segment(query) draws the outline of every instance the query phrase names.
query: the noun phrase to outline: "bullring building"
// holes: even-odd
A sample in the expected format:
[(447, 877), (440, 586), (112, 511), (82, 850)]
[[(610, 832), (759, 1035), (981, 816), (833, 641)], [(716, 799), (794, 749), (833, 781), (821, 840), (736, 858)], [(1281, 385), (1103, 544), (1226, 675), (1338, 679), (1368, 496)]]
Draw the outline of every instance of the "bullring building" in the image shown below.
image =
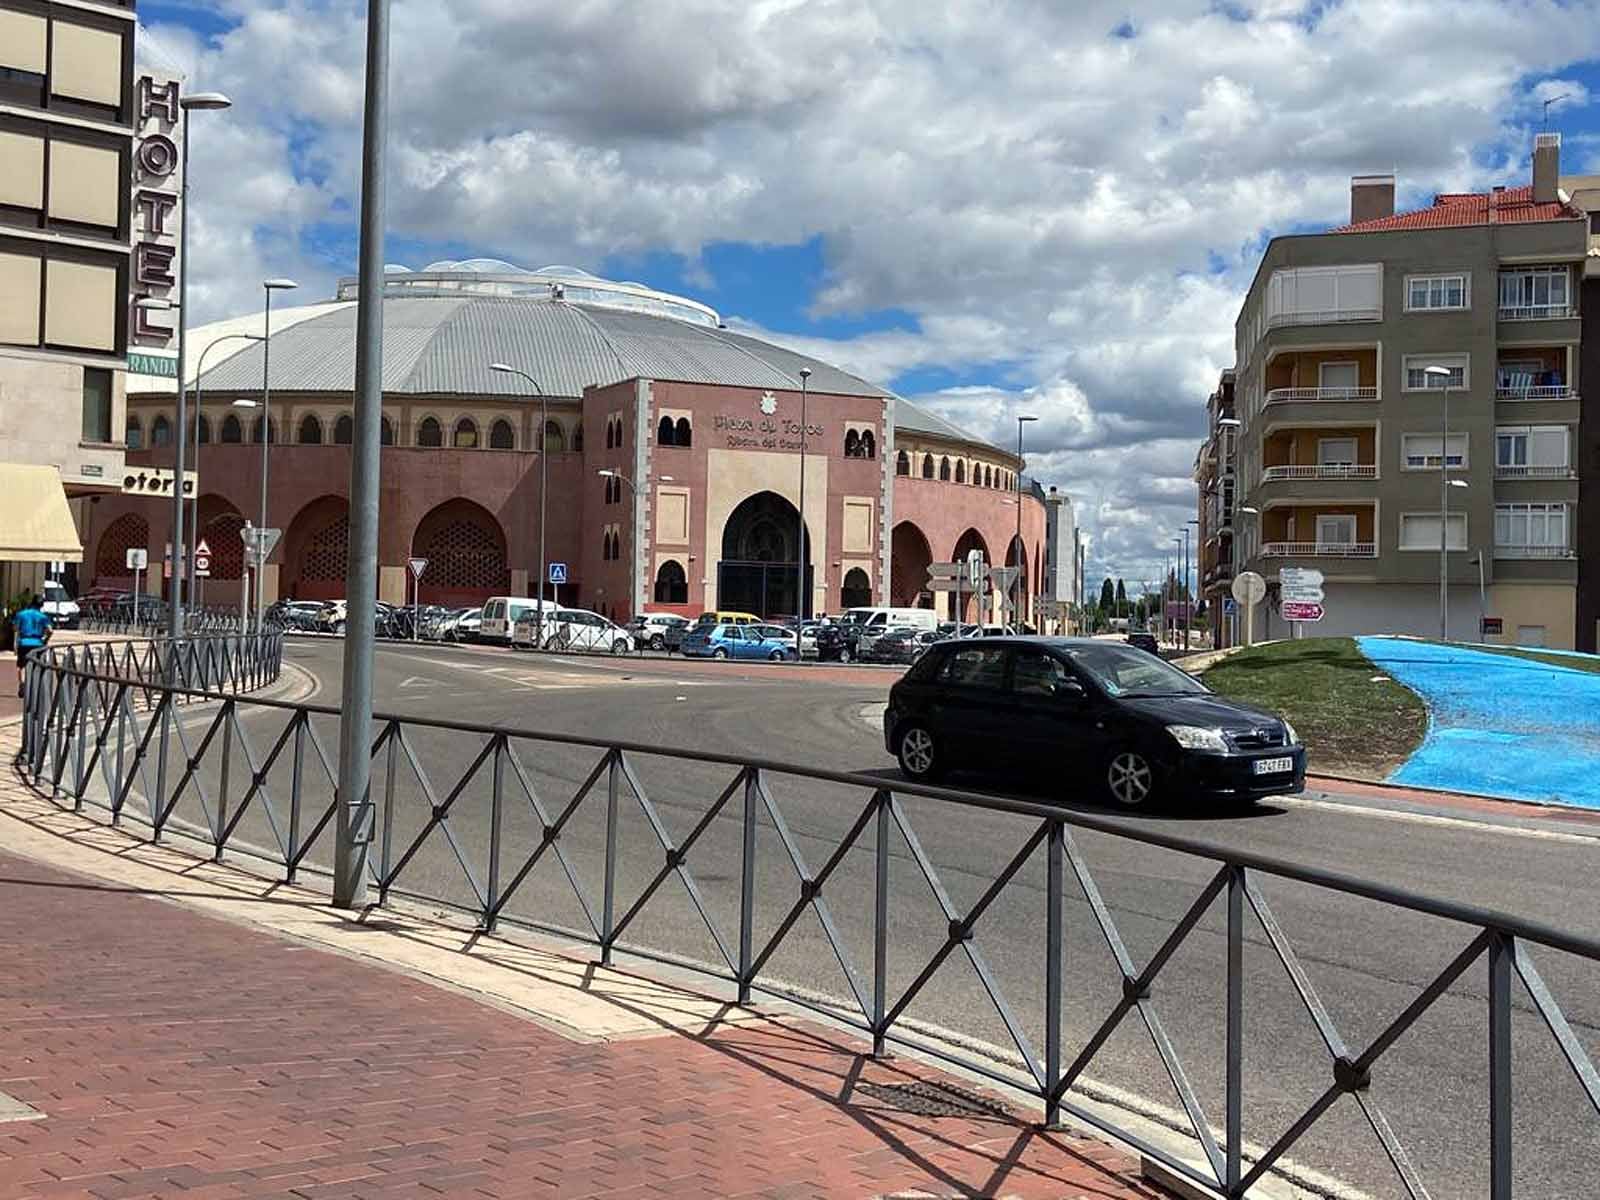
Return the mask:
[[(469, 604), (497, 594), (530, 595), (536, 591), (542, 526), (547, 560), (566, 568), (559, 601), (624, 617), (645, 608), (692, 613), (720, 607), (774, 615), (801, 611), (798, 564), (803, 506), (807, 611), (822, 613), (868, 603), (934, 606), (953, 614), (953, 597), (927, 591), (929, 562), (963, 559), (976, 548), (988, 562), (1022, 567), (1024, 611), (1040, 592), (1045, 506), (1018, 457), (834, 366), (726, 329), (715, 311), (696, 301), (559, 267), (528, 272), (500, 262), (478, 260), (389, 272), (384, 310), (380, 598), (404, 603), (408, 558), (428, 559), (419, 592), (423, 603)], [(202, 602), (234, 603), (245, 564), (239, 530), (259, 518), (261, 438), (269, 443), (267, 524), (285, 531), (262, 579), (268, 598), (337, 598), (344, 594), (357, 304), (354, 281), (342, 282), (333, 301), (275, 312), (265, 348), (260, 314), (190, 330), (189, 376), (200, 414), (188, 437), (198, 440), (199, 528), (212, 553)], [(125, 549), (149, 546), (154, 560), (169, 536), (167, 503), (117, 495), (94, 504), (85, 538), (93, 583), (126, 586)], [(171, 465), (176, 435), (174, 380), (129, 374), (126, 425), (129, 470)], [(267, 413), (261, 411), (265, 368), (271, 370)], [(541, 475), (549, 501), (541, 523)]]

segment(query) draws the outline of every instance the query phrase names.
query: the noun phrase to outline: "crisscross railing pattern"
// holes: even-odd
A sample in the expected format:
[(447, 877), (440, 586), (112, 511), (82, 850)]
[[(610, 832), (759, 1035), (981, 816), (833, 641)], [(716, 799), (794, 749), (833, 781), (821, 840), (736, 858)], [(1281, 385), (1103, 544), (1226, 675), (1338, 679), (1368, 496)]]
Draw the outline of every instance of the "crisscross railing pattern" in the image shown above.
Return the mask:
[[(148, 606), (137, 609), (128, 601), (94, 602), (83, 605), (80, 614), (81, 628), (91, 632), (162, 637), (168, 633), (168, 626), (164, 606), (153, 602)], [(238, 609), (230, 606), (185, 607), (183, 615), (186, 634), (192, 636), (216, 635), (245, 632), (247, 623), (241, 619)]]
[[(1512, 1028), (1515, 979), (1596, 1113), (1600, 1115), (1600, 1074), (1532, 961), (1537, 946), (1600, 963), (1600, 943), (1499, 912), (1436, 900), (1351, 877), (1048, 806), (774, 762), (502, 727), (378, 714), (372, 795), (362, 799), (354, 823), (382, 906), (400, 892), (467, 909), (483, 930), (494, 930), (548, 859), (578, 904), (584, 927), (560, 931), (595, 945), (606, 964), (618, 951), (682, 964), (681, 955), (628, 936), (674, 882), (710, 939), (716, 957), (695, 967), (730, 984), (743, 1004), (759, 992), (805, 1007), (870, 1036), (875, 1054), (899, 1043), (1036, 1097), (1051, 1125), (1066, 1114), (1136, 1148), (1195, 1184), (1242, 1198), (1343, 1099), (1356, 1107), (1408, 1197), (1431, 1194), (1372, 1088), (1390, 1050), (1469, 970), (1486, 970), (1490, 1196), (1513, 1197)], [(326, 834), (337, 804), (335, 771), (315, 724), (337, 719), (338, 710), (162, 685), (172, 670), (205, 673), (207, 660), (130, 646), (43, 655), (29, 667), (23, 768), (36, 787), (58, 798), (106, 807), (114, 823), (132, 811), (160, 837), (186, 800), (201, 814), (185, 831), (221, 853), (230, 846), (267, 857), (293, 879)], [(1463, 930), (1462, 949), (1362, 1047), (1347, 1042), (1261, 889), (1270, 878), (1450, 921)], [(1326, 1085), (1287, 1126), (1246, 1134), (1244, 953), (1248, 912), (1328, 1054)], [(1137, 961), (1075, 835), (1085, 831), (1122, 838), (1212, 864), (1208, 879), (1147, 960)], [(1218, 903), (1224, 910), (1225, 1074), (1221, 1117), (1208, 1112), (1157, 1006), (1162, 975)], [(1131, 1020), (1144, 1032), (1172, 1085), (1203, 1158), (1198, 1166), (1085, 1102), (1082, 1086), (1117, 1030)], [(913, 797), (939, 814), (946, 806), (993, 811), (1025, 822), (1014, 851), (971, 903), (957, 901), (919, 837), (906, 804)], [(1042, 1029), (1031, 1029), (981, 949), (999, 898), (1042, 859), (1045, 886), (1037, 965), (1045, 1002)], [(1069, 884), (1079, 893), (1117, 971), (1118, 999), (1079, 1046), (1062, 1044), (1064, 910)], [(949, 961), (963, 961), (1009, 1037), (1022, 1071), (939, 1038), (910, 1016), (912, 1005)], [(914, 867), (944, 932), (932, 954), (897, 993), (890, 988), (888, 943), (895, 914), (926, 899), (892, 879), (894, 857)], [(772, 788), (779, 777), (787, 786), (857, 794), (841, 814), (850, 824), (814, 868)], [(776, 975), (771, 966), (809, 912), (845, 980), (842, 994), (824, 1000)], [(686, 834), (677, 838), (638, 768), (645, 758), (716, 777)], [(844, 864), (852, 857), (872, 874), (872, 961), (864, 972), (834, 916)], [(723, 923), (697, 875), (717, 831), (737, 841), (737, 861), (712, 860), (722, 878), (736, 878), (737, 930)], [(528, 766), (560, 751), (584, 763), (569, 795), (543, 794)], [(629, 884), (618, 870), (624, 828), (642, 836), (655, 865)], [(757, 871), (758, 832), (778, 843), (793, 880)], [(784, 898), (772, 929), (759, 929), (756, 900), (775, 891)], [(598, 807), (602, 839), (573, 837), (579, 814)], [(457, 767), (418, 749), (423, 736), (448, 739)], [(258, 811), (270, 845), (245, 845), (242, 822)], [(232, 647), (233, 659), (272, 659), (274, 646)], [(402, 834), (406, 814), (420, 815), (420, 828)]]

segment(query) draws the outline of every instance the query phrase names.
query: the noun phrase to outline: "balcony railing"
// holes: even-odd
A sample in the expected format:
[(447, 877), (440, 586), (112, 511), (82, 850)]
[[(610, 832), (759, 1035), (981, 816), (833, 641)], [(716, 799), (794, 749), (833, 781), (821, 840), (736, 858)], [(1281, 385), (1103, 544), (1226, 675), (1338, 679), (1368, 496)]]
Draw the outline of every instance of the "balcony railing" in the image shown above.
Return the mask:
[(1262, 483), (1286, 480), (1311, 479), (1325, 480), (1334, 479), (1352, 479), (1371, 480), (1377, 478), (1377, 466), (1372, 464), (1315, 464), (1311, 465), (1291, 465), (1269, 466), (1263, 470)]
[(1496, 399), (1503, 402), (1567, 400), (1574, 400), (1578, 398), (1575, 388), (1565, 384), (1553, 385), (1504, 385), (1496, 387)]
[(1267, 542), (1262, 545), (1262, 557), (1269, 558), (1310, 557), (1351, 558), (1375, 558), (1377, 554), (1376, 544), (1369, 542)]
[(1526, 465), (1497, 465), (1495, 469), (1495, 478), (1510, 479), (1569, 479), (1577, 477), (1575, 470), (1570, 466)]
[(1286, 326), (1328, 324), (1382, 320), (1382, 308), (1375, 307), (1356, 307), (1327, 310), (1313, 310), (1280, 313), (1269, 316), (1265, 326), (1269, 329)]
[(1504, 321), (1558, 319), (1577, 316), (1576, 308), (1567, 303), (1518, 306), (1501, 306), (1498, 310), (1498, 319)]
[(1497, 544), (1494, 549), (1494, 557), (1501, 559), (1546, 559), (1567, 560), (1576, 558), (1576, 552), (1572, 547), (1553, 545), (1503, 545)]
[(1365, 402), (1376, 401), (1379, 397), (1379, 390), (1376, 386), (1366, 387), (1295, 387), (1270, 389), (1266, 395), (1266, 404), (1309, 402), (1344, 402), (1348, 401)]

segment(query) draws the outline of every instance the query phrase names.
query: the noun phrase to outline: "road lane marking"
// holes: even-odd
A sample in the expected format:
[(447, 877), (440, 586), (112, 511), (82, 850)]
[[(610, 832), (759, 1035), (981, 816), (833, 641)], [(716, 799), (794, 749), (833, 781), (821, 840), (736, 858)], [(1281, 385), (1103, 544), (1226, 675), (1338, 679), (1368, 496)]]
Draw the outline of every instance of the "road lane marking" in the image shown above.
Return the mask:
[(1273, 804), (1324, 811), (1350, 813), (1407, 823), (1453, 828), (1571, 844), (1592, 846), (1600, 841), (1600, 835), (1587, 835), (1555, 830), (1537, 829), (1519, 825), (1509, 825), (1446, 815), (1418, 812), (1303, 796), (1272, 796), (1267, 802)]

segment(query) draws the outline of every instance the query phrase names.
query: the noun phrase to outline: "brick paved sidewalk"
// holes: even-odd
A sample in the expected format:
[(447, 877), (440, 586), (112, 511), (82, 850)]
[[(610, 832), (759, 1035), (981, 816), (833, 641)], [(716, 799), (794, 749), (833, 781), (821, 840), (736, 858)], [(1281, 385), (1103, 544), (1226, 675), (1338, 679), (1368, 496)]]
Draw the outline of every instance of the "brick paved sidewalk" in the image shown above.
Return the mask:
[(1124, 1200), (1155, 1195), (1133, 1181), (1134, 1161), (1094, 1140), (1038, 1131), (1002, 1111), (935, 1117), (910, 1115), (893, 1101), (943, 1077), (905, 1059), (876, 1064), (833, 1032), (791, 1020), (723, 1024), (696, 1038), (677, 1034), (608, 1043), (570, 1040), (536, 1023), (412, 977), (199, 913), (130, 888), (0, 853), (0, 1091), (44, 1113), (43, 1119), (8, 1122), (0, 1104), (0, 1197), (29, 1198), (435, 1197), (869, 1197), (898, 1194)]

